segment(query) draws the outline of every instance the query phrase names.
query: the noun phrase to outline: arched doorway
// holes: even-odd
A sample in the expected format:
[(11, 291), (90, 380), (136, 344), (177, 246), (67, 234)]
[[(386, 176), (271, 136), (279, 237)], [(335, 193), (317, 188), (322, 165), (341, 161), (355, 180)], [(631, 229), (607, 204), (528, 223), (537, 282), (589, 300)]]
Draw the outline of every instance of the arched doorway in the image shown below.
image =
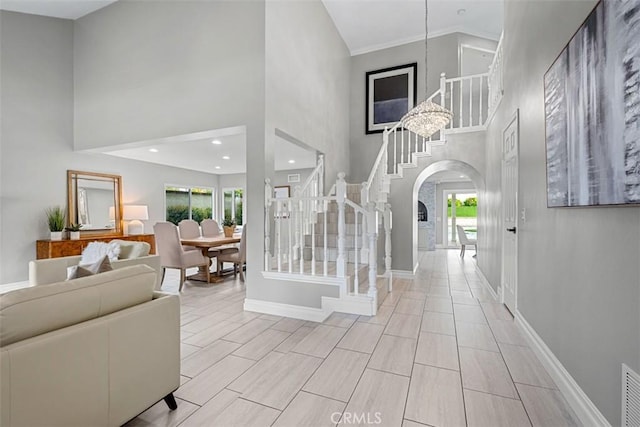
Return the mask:
[[(414, 182), (412, 204), (414, 212), (413, 217), (416, 218), (418, 214), (418, 203), (426, 200), (418, 200), (421, 195), (421, 187), (423, 190), (422, 197), (424, 197), (424, 189), (423, 184), (431, 177), (445, 172), (467, 178), (472, 184), (477, 195), (477, 203), (478, 225), (481, 225), (481, 210), (482, 196), (484, 192), (484, 179), (476, 169), (467, 163), (456, 160), (442, 160), (428, 166), (419, 174)], [(437, 191), (434, 184), (432, 191), (436, 191), (430, 204), (434, 207), (434, 214), (430, 216), (433, 222), (421, 223), (414, 220), (413, 227), (413, 235), (418, 237), (413, 244), (413, 252), (414, 266), (417, 261), (419, 247), (423, 249), (426, 247), (433, 248), (432, 242), (424, 243), (424, 235), (430, 232), (429, 227), (433, 227), (434, 237), (437, 241), (439, 232), (445, 242), (456, 238), (455, 219), (452, 223), (447, 220), (446, 191)], [(459, 190), (469, 194), (469, 189), (463, 185)], [(481, 237), (481, 231), (477, 227), (477, 235)], [(448, 244), (442, 244), (445, 248)]]

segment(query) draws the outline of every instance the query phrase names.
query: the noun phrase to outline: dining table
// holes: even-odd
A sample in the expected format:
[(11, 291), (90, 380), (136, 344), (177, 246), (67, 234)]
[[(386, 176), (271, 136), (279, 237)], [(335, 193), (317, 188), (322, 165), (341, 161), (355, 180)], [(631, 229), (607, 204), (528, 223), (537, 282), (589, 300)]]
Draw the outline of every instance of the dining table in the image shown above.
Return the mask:
[(180, 240), (182, 245), (195, 247), (201, 250), (203, 255), (209, 259), (209, 267), (201, 266), (196, 274), (187, 277), (187, 279), (212, 283), (218, 283), (224, 280), (223, 271), (219, 271), (215, 273), (210, 273), (211, 259), (209, 256), (209, 249), (241, 242), (241, 233), (234, 233), (233, 237), (227, 237), (223, 234), (213, 237), (205, 237), (185, 238)]

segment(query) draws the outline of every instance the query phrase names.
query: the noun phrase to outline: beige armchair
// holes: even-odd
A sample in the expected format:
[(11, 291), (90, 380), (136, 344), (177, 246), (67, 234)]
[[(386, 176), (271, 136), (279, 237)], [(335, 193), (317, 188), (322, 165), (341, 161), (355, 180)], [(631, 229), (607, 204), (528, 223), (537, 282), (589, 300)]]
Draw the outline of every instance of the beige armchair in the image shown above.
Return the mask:
[(240, 273), (240, 278), (244, 283), (244, 278), (243, 267), (246, 261), (246, 223), (243, 227), (241, 238), (237, 252), (226, 252), (220, 253), (217, 258), (218, 270), (221, 273), (223, 266), (224, 262), (229, 262), (234, 264), (234, 277), (236, 276), (239, 269)]
[[(462, 226), (458, 225), (456, 226), (461, 246), (461, 250), (460, 255), (464, 259), (466, 245), (472, 245), (475, 247), (476, 253), (477, 255), (477, 240), (475, 239), (469, 239), (467, 236), (465, 231)], [(475, 257), (476, 255), (472, 256)]]
[(205, 267), (208, 282), (210, 278), (209, 271), (210, 260), (199, 251), (185, 250), (181, 244), (177, 228), (174, 224), (167, 222), (159, 222), (154, 225), (154, 232), (155, 236), (157, 253), (160, 255), (163, 279), (167, 268), (175, 268), (180, 270), (180, 284), (179, 291), (182, 290), (186, 276), (186, 269), (193, 267)]

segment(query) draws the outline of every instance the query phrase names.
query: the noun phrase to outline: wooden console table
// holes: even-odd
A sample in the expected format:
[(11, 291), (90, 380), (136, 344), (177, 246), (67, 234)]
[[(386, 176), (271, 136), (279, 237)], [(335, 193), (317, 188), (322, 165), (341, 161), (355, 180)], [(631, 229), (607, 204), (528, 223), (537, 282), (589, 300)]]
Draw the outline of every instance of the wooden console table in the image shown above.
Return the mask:
[(38, 240), (36, 243), (36, 258), (41, 259), (62, 257), (66, 256), (81, 255), (83, 249), (91, 242), (97, 241), (102, 242), (107, 242), (118, 239), (120, 240), (148, 242), (151, 245), (150, 254), (155, 254), (155, 243), (154, 234), (141, 234), (139, 235), (129, 235), (102, 237), (98, 237), (82, 238), (78, 240), (61, 240), (57, 241), (51, 240)]

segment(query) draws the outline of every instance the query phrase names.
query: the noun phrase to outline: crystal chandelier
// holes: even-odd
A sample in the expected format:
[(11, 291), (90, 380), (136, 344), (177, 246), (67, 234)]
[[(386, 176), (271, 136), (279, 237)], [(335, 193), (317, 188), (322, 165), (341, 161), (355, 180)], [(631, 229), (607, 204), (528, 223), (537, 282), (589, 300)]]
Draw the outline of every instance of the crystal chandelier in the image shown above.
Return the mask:
[(428, 0), (425, 0), (425, 96), (425, 100), (415, 107), (402, 117), (401, 122), (402, 126), (410, 131), (426, 138), (445, 128), (453, 117), (452, 113), (444, 107), (434, 103), (428, 98), (428, 70), (427, 65), (428, 61), (427, 57), (428, 53)]

